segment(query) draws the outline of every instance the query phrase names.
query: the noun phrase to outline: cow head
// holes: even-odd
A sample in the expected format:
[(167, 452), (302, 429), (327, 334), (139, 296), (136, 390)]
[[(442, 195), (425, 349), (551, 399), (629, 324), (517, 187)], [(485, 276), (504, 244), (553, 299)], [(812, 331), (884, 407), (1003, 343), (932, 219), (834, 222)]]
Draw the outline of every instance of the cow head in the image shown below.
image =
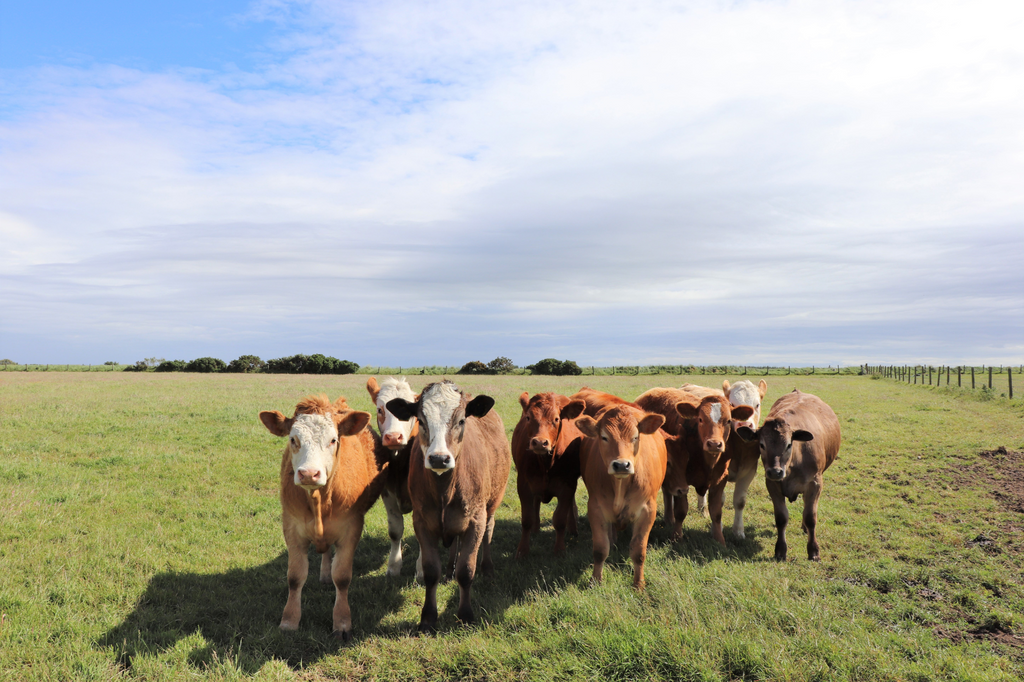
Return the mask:
[(743, 405), (733, 408), (725, 397), (717, 395), (709, 395), (703, 398), (692, 397), (691, 399), (677, 403), (675, 409), (685, 419), (695, 419), (706, 465), (712, 469), (725, 451), (725, 446), (731, 432), (731, 423), (733, 419), (746, 420), (753, 414), (754, 407)]
[(417, 398), (405, 378), (399, 380), (388, 376), (379, 386), (375, 377), (370, 377), (366, 386), (369, 393), (376, 406), (376, 416), (378, 428), (381, 435), (382, 444), (387, 448), (396, 451), (400, 450), (414, 438), (418, 430), (415, 417), (408, 421), (403, 421), (396, 418), (386, 407), (387, 402), (396, 398), (401, 398), (410, 402), (415, 402)]
[(440, 476), (454, 468), (461, 449), (467, 419), (484, 417), (494, 404), (493, 398), (483, 395), (477, 396), (470, 400), (453, 382), (447, 380), (431, 384), (424, 388), (418, 400), (414, 402), (399, 398), (391, 399), (385, 406), (399, 419), (405, 421), (418, 417), (420, 430), (418, 440), (424, 460), (424, 466)]
[(723, 380), (723, 391), (733, 408), (742, 405), (748, 405), (754, 408), (753, 414), (747, 420), (739, 420), (733, 415), (732, 427), (735, 432), (740, 426), (746, 426), (755, 430), (760, 422), (761, 410), (761, 404), (767, 392), (767, 383), (762, 379), (756, 387), (750, 380), (743, 380), (731, 385), (728, 380)]
[(292, 418), (286, 418), (280, 411), (263, 411), (259, 413), (260, 420), (273, 435), (288, 438), (287, 451), (290, 457), (294, 484), (308, 490), (313, 490), (323, 487), (335, 472), (340, 438), (357, 434), (365, 428), (370, 418), (369, 413), (349, 409), (344, 398), (340, 398), (332, 405), (325, 396), (313, 396), (299, 403)]
[(657, 414), (650, 414), (628, 405), (616, 405), (601, 412), (596, 419), (587, 415), (579, 417), (575, 423), (583, 435), (596, 441), (597, 449), (609, 475), (619, 478), (625, 478), (636, 474), (635, 460), (640, 447), (640, 434), (654, 434), (665, 422), (664, 416)]
[(792, 454), (793, 442), (805, 442), (813, 440), (813, 435), (806, 430), (794, 429), (783, 419), (775, 418), (769, 420), (757, 431), (745, 426), (737, 430), (738, 435), (744, 440), (749, 442), (755, 440), (759, 441), (760, 455), (767, 479), (773, 481), (781, 481), (787, 476)]
[(521, 419), (523, 427), (522, 434), (529, 449), (539, 456), (552, 456), (561, 432), (563, 421), (576, 419), (585, 409), (586, 403), (582, 400), (571, 400), (565, 396), (552, 393), (541, 393), (530, 398), (528, 392), (523, 392), (519, 399), (523, 412)]

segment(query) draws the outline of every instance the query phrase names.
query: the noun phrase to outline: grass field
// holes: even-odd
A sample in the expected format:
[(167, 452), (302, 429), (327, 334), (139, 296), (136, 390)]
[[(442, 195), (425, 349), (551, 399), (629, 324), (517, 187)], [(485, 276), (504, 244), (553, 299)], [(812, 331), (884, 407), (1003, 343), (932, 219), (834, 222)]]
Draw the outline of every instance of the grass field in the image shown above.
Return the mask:
[[(351, 594), (356, 640), (346, 647), (330, 638), (333, 591), (308, 581), (300, 631), (284, 634), (276, 629), (286, 597), (286, 560), (279, 522), (277, 474), (283, 443), (266, 432), (255, 416), (260, 409), (290, 410), (305, 393), (345, 394), (357, 409), (371, 409), (362, 376), (225, 375), (15, 372), (0, 374), (0, 674), (3, 679), (541, 679), (1018, 680), (1024, 678), (1024, 492), (1024, 403), (981, 399), (966, 393), (854, 376), (769, 376), (768, 404), (795, 387), (822, 396), (838, 413), (845, 437), (838, 462), (827, 472), (819, 517), (820, 564), (806, 561), (798, 524), (791, 524), (789, 562), (772, 561), (775, 530), (762, 476), (751, 487), (744, 542), (730, 536), (731, 492), (727, 492), (727, 549), (712, 543), (706, 518), (688, 517), (683, 539), (673, 544), (660, 520), (652, 534), (644, 594), (632, 590), (627, 533), (613, 550), (603, 586), (591, 587), (590, 529), (584, 518), (564, 557), (552, 558), (551, 504), (542, 509), (542, 530), (528, 561), (511, 560), (519, 535), (519, 506), (512, 479), (494, 532), (496, 576), (477, 580), (472, 593), (480, 624), (463, 628), (455, 621), (456, 585), (440, 587), (441, 632), (429, 637), (415, 635), (424, 593), (413, 578), (416, 544), (408, 518), (406, 563), (400, 579), (386, 578), (387, 534), (382, 504), (371, 510), (357, 556)], [(493, 395), (509, 435), (518, 417), (520, 391), (578, 391), (581, 378), (515, 376), (458, 378), (469, 391)], [(721, 382), (721, 377), (595, 376), (586, 383), (631, 399), (651, 386)]]

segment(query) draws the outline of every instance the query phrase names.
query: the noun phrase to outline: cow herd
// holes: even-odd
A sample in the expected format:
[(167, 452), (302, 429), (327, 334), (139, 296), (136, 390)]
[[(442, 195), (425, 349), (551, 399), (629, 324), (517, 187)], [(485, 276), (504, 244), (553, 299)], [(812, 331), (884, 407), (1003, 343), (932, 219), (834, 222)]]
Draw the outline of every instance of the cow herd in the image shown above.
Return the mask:
[[(404, 515), (410, 512), (420, 550), (415, 575), (427, 587), (419, 629), (433, 632), (437, 623), (436, 589), (441, 579), (456, 578), (460, 591), (457, 617), (468, 624), (475, 620), (469, 593), (478, 566), (486, 575), (494, 571), (490, 548), (496, 519), (514, 460), (522, 515), (522, 533), (515, 555), (518, 560), (530, 553), (530, 538), (540, 530), (540, 505), (557, 498), (553, 519), (556, 554), (564, 551), (566, 534), (577, 533), (576, 489), (581, 476), (587, 491), (587, 518), (592, 529), (594, 582), (601, 582), (603, 566), (618, 532), (630, 526), (634, 586), (642, 590), (648, 537), (656, 521), (658, 491), (663, 492), (665, 521), (678, 539), (688, 510), (688, 490), (692, 486), (711, 518), (711, 537), (723, 545), (722, 513), (726, 482), (735, 482), (733, 535), (744, 538), (743, 512), (748, 488), (761, 461), (777, 527), (775, 559), (786, 560), (787, 504), (803, 494), (808, 559), (820, 558), (815, 528), (823, 473), (837, 457), (841, 433), (835, 413), (818, 396), (794, 391), (777, 400), (759, 429), (761, 402), (767, 392), (766, 382), (724, 382), (721, 390), (686, 384), (679, 388), (652, 388), (632, 401), (586, 388), (569, 397), (553, 393), (521, 394), (522, 414), (509, 443), (491, 396), (470, 396), (448, 380), (427, 385), (417, 396), (405, 380), (369, 378), (366, 387), (375, 405), (379, 434), (369, 427), (370, 414), (350, 409), (344, 398), (308, 397), (298, 403), (291, 418), (277, 411), (260, 411), (259, 419), (273, 435), (288, 439), (281, 463), (282, 526), (288, 551), (288, 598), (279, 627), (284, 630), (297, 630), (301, 616), (301, 592), (308, 574), (308, 548), (311, 543), (321, 554), (320, 582), (335, 585), (334, 634), (348, 641), (353, 624), (348, 599), (355, 552), (366, 513), (379, 496), (384, 501), (391, 544), (386, 573), (395, 577), (401, 572)], [(450, 550), (443, 567), (438, 541)]]

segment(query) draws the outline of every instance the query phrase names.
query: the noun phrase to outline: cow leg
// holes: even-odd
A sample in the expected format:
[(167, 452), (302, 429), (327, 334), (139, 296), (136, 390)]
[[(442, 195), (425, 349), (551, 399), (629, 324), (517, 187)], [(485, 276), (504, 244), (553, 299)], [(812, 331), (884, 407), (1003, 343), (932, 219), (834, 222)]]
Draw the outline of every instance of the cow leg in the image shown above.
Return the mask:
[(593, 582), (598, 584), (602, 582), (603, 566), (609, 554), (611, 541), (609, 528), (593, 498), (588, 498), (588, 518), (590, 522), (592, 533), (594, 567), (593, 572)]
[(423, 554), (421, 550), (417, 558), (416, 565), (416, 579), (419, 583), (424, 584), (423, 563)]
[(495, 523), (495, 516), (492, 514), (487, 517), (487, 524), (481, 546), (481, 570), (484, 575), (489, 577), (493, 575), (494, 569), (490, 551)]
[(666, 525), (674, 524), (674, 506), (675, 498), (673, 494), (671, 494), (667, 486), (662, 488), (664, 504), (664, 518)]
[(322, 585), (333, 585), (332, 574), (332, 553), (329, 546), (321, 555), (320, 577), (319, 578)]
[(573, 515), (574, 517), (575, 505), (574, 500), (567, 492), (557, 499), (556, 508), (553, 515), (553, 526), (555, 530), (555, 541), (554, 552), (557, 556), (565, 551), (565, 545), (566, 529), (569, 524), (575, 525)]
[(341, 536), (336, 544), (337, 550), (333, 563), (331, 575), (336, 589), (336, 600), (333, 613), (333, 634), (344, 641), (349, 641), (352, 636), (352, 626), (351, 613), (348, 600), (348, 592), (353, 573), (353, 564), (355, 551), (363, 529), (363, 518), (356, 516), (343, 525)]
[(439, 533), (427, 527), (414, 510), (413, 516), (414, 528), (420, 548), (420, 562), (422, 569), (422, 577), (426, 590), (419, 628), (420, 632), (433, 632), (436, 628), (438, 617), (436, 598), (437, 586), (441, 576), (441, 561), (438, 547)]
[(702, 495), (698, 495), (697, 504), (697, 510), (700, 514), (706, 518), (710, 516), (708, 508), (708, 498), (707, 493)]
[(778, 561), (785, 561), (787, 556), (786, 528), (789, 516), (786, 500), (782, 491), (782, 487), (780, 482), (766, 480), (766, 487), (770, 496), (773, 506), (777, 533), (777, 541), (775, 547), (775, 559)]
[(574, 486), (573, 488), (568, 494), (570, 502), (571, 508), (568, 518), (568, 525), (567, 529), (569, 534), (574, 537), (578, 535), (578, 509), (575, 497), (576, 491)]
[(404, 517), (401, 510), (401, 503), (397, 496), (385, 491), (382, 495), (383, 502), (387, 513), (388, 532), (391, 543), (391, 549), (388, 557), (387, 570), (387, 575), (395, 577), (400, 575), (403, 562), (402, 549), (402, 542), (404, 534)]
[(478, 552), (487, 532), (487, 526), (491, 524), (484, 512), (470, 522), (460, 539), (459, 544), (460, 549), (456, 566), (455, 576), (459, 585), (460, 595), (459, 606), (457, 612), (458, 619), (464, 623), (469, 624), (473, 623), (475, 619), (470, 600), (471, 586), (475, 575)]
[(822, 480), (819, 476), (807, 483), (804, 493), (803, 524), (807, 531), (808, 536), (807, 547), (808, 559), (814, 561), (820, 561), (819, 546), (816, 537), (816, 527), (818, 504), (822, 487)]
[(460, 549), (460, 539), (457, 535), (452, 541), (450, 546), (448, 559), (442, 579), (442, 583), (447, 583), (454, 576), (456, 564)]
[(534, 496), (525, 481), (525, 476), (520, 476), (517, 485), (521, 508), (521, 538), (515, 554), (516, 559), (525, 558), (529, 553), (531, 536), (539, 527), (539, 497), (535, 500)]
[(745, 534), (743, 517), (748, 491), (757, 471), (756, 460), (753, 467), (749, 467), (739, 472), (736, 479), (733, 497), (734, 512), (733, 533), (738, 539), (745, 539)]
[(723, 532), (722, 520), (725, 486), (726, 482), (722, 481), (721, 483), (709, 489), (708, 494), (708, 505), (711, 519), (712, 535), (715, 540), (724, 547), (726, 544)]
[(309, 567), (308, 551), (309, 541), (300, 537), (296, 529), (286, 523), (284, 531), (285, 539), (288, 551), (288, 565), (287, 576), (289, 592), (287, 600), (279, 627), (283, 630), (293, 631), (298, 629), (301, 616), (301, 592), (308, 575)]
[(643, 590), (645, 586), (644, 571), (644, 566), (649, 535), (656, 519), (657, 508), (655, 500), (651, 500), (639, 514), (633, 524), (633, 533), (630, 545), (630, 555), (633, 562), (634, 572), (633, 584), (636, 589)]
[(685, 518), (688, 513), (688, 495), (684, 491), (681, 495), (672, 497), (673, 501), (673, 529), (672, 540), (679, 540), (682, 536), (682, 530)]

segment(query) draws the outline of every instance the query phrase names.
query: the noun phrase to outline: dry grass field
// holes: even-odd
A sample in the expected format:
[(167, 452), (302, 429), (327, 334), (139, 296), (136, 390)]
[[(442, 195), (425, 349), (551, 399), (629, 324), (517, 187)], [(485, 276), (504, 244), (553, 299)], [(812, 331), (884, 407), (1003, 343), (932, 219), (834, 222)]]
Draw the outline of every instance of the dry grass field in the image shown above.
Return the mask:
[[(1021, 680), (1024, 673), (1024, 402), (858, 376), (770, 376), (766, 406), (793, 388), (817, 394), (838, 412), (844, 440), (839, 459), (826, 475), (819, 517), (820, 564), (806, 561), (798, 525), (791, 524), (789, 561), (773, 562), (774, 522), (761, 474), (750, 491), (745, 541), (730, 536), (731, 492), (727, 492), (726, 549), (710, 541), (708, 520), (691, 514), (682, 539), (673, 543), (660, 519), (652, 534), (645, 593), (632, 590), (627, 534), (621, 536), (600, 587), (591, 586), (590, 530), (584, 518), (564, 557), (553, 558), (552, 504), (542, 507), (542, 528), (529, 560), (512, 561), (520, 530), (513, 472), (495, 531), (496, 575), (477, 579), (472, 592), (480, 623), (466, 628), (455, 620), (456, 585), (439, 588), (440, 632), (433, 637), (415, 634), (424, 592), (414, 581), (415, 538), (407, 518), (405, 568), (397, 580), (384, 575), (388, 544), (383, 505), (373, 507), (358, 551), (351, 594), (356, 640), (345, 646), (330, 637), (333, 591), (307, 582), (300, 631), (282, 634), (277, 628), (287, 589), (276, 485), (282, 442), (265, 431), (255, 415), (263, 408), (289, 412), (308, 393), (344, 394), (356, 409), (371, 409), (364, 376), (206, 375), (104, 372), (0, 372), (0, 678), (15, 680), (197, 679), (778, 680)], [(468, 391), (493, 395), (509, 435), (519, 417), (518, 393), (551, 390), (569, 394), (586, 384), (632, 399), (649, 387), (690, 382), (720, 385), (721, 377), (630, 376), (560, 377), (454, 377)], [(581, 482), (578, 503), (585, 510), (586, 491)], [(415, 390), (429, 377), (409, 377)]]

